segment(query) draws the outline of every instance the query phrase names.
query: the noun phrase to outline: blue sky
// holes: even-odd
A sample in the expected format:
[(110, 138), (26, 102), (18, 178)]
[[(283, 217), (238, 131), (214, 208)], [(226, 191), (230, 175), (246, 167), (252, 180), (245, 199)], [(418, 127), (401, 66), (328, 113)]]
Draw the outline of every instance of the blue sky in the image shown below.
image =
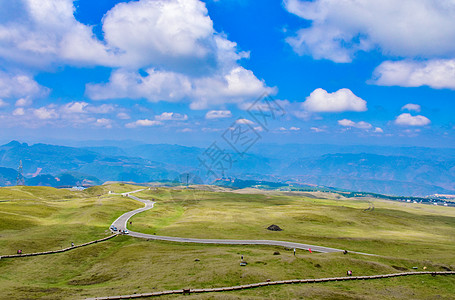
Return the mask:
[[(454, 147), (455, 75), (455, 3), (449, 0), (436, 2), (428, 0), (379, 1), (289, 0), (284, 2), (268, 0), (261, 1), (223, 0), (215, 1), (179, 0), (101, 1), (41, 0), (0, 1), (0, 140), (7, 141), (13, 139), (35, 142), (91, 140), (135, 140), (150, 143), (171, 143), (206, 146), (218, 138), (239, 119), (261, 135), (265, 143), (359, 144)], [(271, 95), (286, 113), (276, 118), (265, 128), (253, 120), (246, 109), (265, 92)]]

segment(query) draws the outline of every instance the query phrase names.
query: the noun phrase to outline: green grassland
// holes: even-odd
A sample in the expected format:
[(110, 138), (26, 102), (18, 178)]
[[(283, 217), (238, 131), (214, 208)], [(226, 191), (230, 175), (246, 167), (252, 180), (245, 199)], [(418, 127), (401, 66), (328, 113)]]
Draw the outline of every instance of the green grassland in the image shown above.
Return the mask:
[[(218, 193), (195, 191), (176, 190), (171, 194), (156, 190), (140, 192), (137, 196), (147, 199), (154, 199), (157, 203), (154, 209), (137, 215), (132, 218), (131, 230), (161, 235), (200, 238), (265, 239), (291, 241), (352, 250), (387, 256), (434, 260), (446, 263), (455, 263), (454, 256), (450, 257), (446, 253), (455, 253), (455, 209), (428, 205), (366, 199), (318, 199), (290, 194), (270, 193), (258, 194)], [(278, 232), (269, 231), (265, 228), (272, 224), (278, 225), (285, 230)], [(373, 200), (374, 210), (367, 210)]]
[[(121, 198), (113, 195), (108, 197), (106, 187), (95, 187), (82, 192), (56, 189), (47, 187), (6, 187), (0, 189), (0, 254), (13, 254), (20, 248), (25, 253), (37, 252), (49, 250), (56, 250), (68, 247), (71, 243), (80, 244), (107, 236), (109, 224), (126, 211), (141, 207), (141, 204), (128, 198)], [(110, 189), (115, 190), (116, 185)]]
[[(170, 188), (154, 188), (135, 194), (139, 197), (156, 201), (155, 208), (132, 217), (131, 230), (164, 235), (205, 238), (262, 239), (286, 240), (372, 253), (380, 256), (335, 253), (327, 254), (298, 251), (295, 257), (291, 249), (261, 246), (226, 246), (189, 244), (142, 240), (126, 236), (120, 236), (105, 242), (55, 255), (0, 260), (0, 299), (81, 299), (89, 297), (140, 293), (171, 289), (215, 287), (235, 285), (272, 280), (344, 276), (348, 268), (357, 276), (409, 271), (415, 266), (440, 271), (455, 267), (455, 209), (368, 199), (336, 199), (328, 194), (286, 193), (247, 191), (252, 193), (224, 192)], [(91, 188), (82, 192), (40, 187), (18, 187), (0, 188), (0, 254), (12, 254), (18, 249), (28, 252), (57, 249), (107, 236), (109, 226), (121, 213), (141, 207), (142, 203), (117, 195), (107, 195), (108, 191), (127, 192), (141, 188), (130, 185), (113, 184)], [(455, 276), (414, 276), (373, 281), (347, 282), (277, 286), (234, 292), (183, 296), (187, 299), (307, 299), (452, 299), (455, 292)], [(272, 233), (264, 228), (275, 223), (285, 230)], [(239, 267), (241, 254), (249, 264), (245, 267)], [(375, 210), (366, 210), (372, 202)], [(162, 299), (173, 299), (179, 296), (169, 296)]]

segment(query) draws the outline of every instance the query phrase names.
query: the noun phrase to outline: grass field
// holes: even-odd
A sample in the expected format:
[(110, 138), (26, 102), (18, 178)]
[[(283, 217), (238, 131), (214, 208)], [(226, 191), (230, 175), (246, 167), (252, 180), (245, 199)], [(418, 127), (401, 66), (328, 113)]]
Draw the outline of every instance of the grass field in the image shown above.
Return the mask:
[[(455, 209), (374, 200), (374, 210), (365, 211), (369, 206), (370, 199), (318, 199), (309, 194), (290, 195), (272, 192), (251, 194), (227, 192), (220, 193), (162, 188), (158, 188), (136, 194), (143, 198), (157, 201), (155, 209), (133, 216), (130, 230), (183, 237), (275, 239), (309, 243), (367, 252), (382, 255), (377, 257), (348, 254), (321, 254), (298, 251), (294, 258), (292, 250), (277, 247), (197, 245), (141, 240), (126, 236), (120, 236), (106, 242), (55, 255), (0, 260), (0, 299), (81, 299), (88, 297), (127, 294), (173, 289), (229, 286), (271, 280), (344, 276), (349, 268), (356, 276), (398, 272), (426, 266), (428, 270), (455, 269)], [(0, 255), (14, 253), (18, 249), (28, 252), (57, 249), (68, 246), (72, 241), (77, 244), (106, 236), (109, 225), (122, 213), (143, 206), (133, 200), (115, 195), (107, 195), (107, 191), (124, 192), (135, 190), (140, 187), (117, 184), (92, 188), (82, 192), (39, 187), (0, 188)], [(455, 292), (455, 276), (416, 276), (373, 281), (328, 283), (308, 285), (277, 286), (225, 293), (185, 296), (185, 299), (382, 299), (453, 299)], [(271, 232), (265, 229), (269, 224), (277, 224), (285, 230), (279, 232)], [(245, 267), (239, 267), (241, 254), (249, 264)], [(169, 296), (161, 299), (177, 298)]]
[[(158, 190), (139, 192), (138, 197), (158, 201), (154, 209), (137, 215), (132, 218), (131, 230), (162, 235), (201, 238), (270, 239), (300, 242), (352, 250), (381, 255), (440, 261), (446, 263), (455, 263), (447, 253), (455, 253), (455, 209), (427, 205), (365, 199), (353, 200), (318, 199), (279, 193), (251, 194), (196, 192), (177, 190), (171, 196)], [(269, 231), (265, 228), (272, 224), (276, 224), (285, 230), (278, 232)], [(374, 201), (374, 210), (366, 210), (369, 206), (369, 201)]]

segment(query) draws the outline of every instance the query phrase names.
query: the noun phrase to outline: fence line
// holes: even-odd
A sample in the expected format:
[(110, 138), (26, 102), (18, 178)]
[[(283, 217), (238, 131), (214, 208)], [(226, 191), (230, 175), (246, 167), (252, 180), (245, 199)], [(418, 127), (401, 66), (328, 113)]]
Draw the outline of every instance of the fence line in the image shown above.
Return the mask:
[(403, 276), (418, 275), (430, 275), (434, 276), (439, 275), (455, 275), (455, 271), (449, 271), (437, 272), (426, 271), (422, 272), (410, 272), (386, 274), (382, 275), (362, 276), (337, 277), (331, 278), (309, 279), (300, 279), (277, 281), (263, 282), (237, 286), (202, 289), (189, 289), (171, 290), (158, 292), (126, 295), (102, 297), (88, 298), (85, 300), (96, 300), (119, 299), (129, 299), (147, 297), (160, 296), (174, 294), (186, 294), (197, 293), (218, 292), (240, 290), (275, 285), (285, 284), (306, 283), (316, 283), (336, 281), (364, 280), (379, 279)]
[(78, 248), (105, 241), (117, 236), (117, 234), (113, 234), (113, 235), (100, 239), (88, 242), (83, 244), (77, 245), (62, 249), (58, 250), (41, 252), (33, 253), (18, 254), (10, 255), (2, 255), (1, 254), (0, 259), (7, 258), (11, 258), (26, 257), (33, 256), (46, 255), (59, 253), (64, 252)]

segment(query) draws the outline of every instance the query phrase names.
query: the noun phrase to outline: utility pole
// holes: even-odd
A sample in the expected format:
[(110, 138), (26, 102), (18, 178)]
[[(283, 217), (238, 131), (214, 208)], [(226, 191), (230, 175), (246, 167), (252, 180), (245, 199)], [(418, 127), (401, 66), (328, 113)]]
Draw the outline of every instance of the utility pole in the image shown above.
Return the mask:
[(22, 160), (20, 160), (20, 162), (17, 173), (17, 180), (16, 184), (17, 186), (24, 185), (25, 185), (25, 182), (23, 174), (23, 169)]

